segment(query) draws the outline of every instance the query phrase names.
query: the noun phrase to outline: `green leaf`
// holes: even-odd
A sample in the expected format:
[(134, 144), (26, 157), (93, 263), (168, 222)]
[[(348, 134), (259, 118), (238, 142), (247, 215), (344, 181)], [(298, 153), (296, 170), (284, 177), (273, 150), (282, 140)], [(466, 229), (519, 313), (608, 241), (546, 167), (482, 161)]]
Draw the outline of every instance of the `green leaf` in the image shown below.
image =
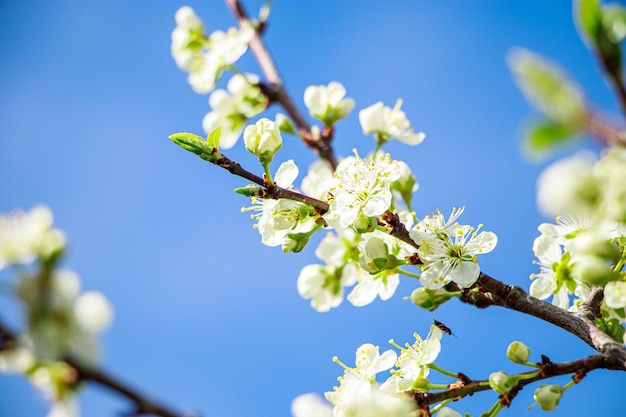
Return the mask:
[(560, 146), (573, 142), (581, 131), (576, 125), (568, 125), (562, 124), (549, 120), (545, 120), (532, 125), (525, 135), (523, 145), (524, 149), (530, 153), (540, 156), (546, 155), (551, 151)]
[(528, 100), (542, 113), (550, 119), (564, 125), (576, 125), (580, 124), (586, 112), (583, 94), (575, 83), (568, 79), (564, 72), (555, 64), (537, 54), (521, 48), (517, 48), (509, 52), (508, 62), (518, 85)]
[(207, 146), (211, 149), (218, 149), (221, 136), (221, 133), (222, 127), (218, 127), (211, 131), (207, 138)]
[(176, 133), (169, 137), (174, 143), (183, 148), (198, 155), (204, 153), (206, 149), (206, 144), (203, 138), (197, 135), (190, 133)]
[(586, 41), (590, 41), (594, 44), (597, 45), (602, 32), (602, 10), (599, 0), (578, 0), (574, 15), (578, 24), (577, 25), (581, 38)]

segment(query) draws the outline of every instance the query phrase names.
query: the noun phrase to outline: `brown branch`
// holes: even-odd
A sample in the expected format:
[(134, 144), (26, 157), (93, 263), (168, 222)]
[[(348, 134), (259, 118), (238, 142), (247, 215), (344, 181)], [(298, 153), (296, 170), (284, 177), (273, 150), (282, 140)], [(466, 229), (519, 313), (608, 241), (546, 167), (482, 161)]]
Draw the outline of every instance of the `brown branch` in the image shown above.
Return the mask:
[[(83, 363), (75, 358), (69, 356), (62, 359), (76, 371), (78, 381), (91, 382), (102, 386), (126, 398), (132, 402), (135, 408), (129, 415), (152, 415), (164, 417), (189, 417), (189, 414), (185, 415), (173, 411), (167, 407), (149, 398), (102, 370), (94, 368)], [(5, 348), (11, 348), (11, 345), (17, 344), (17, 336), (0, 321), (0, 351)]]
[(582, 340), (598, 352), (611, 352), (613, 359), (610, 369), (626, 370), (626, 349), (597, 327), (594, 322), (583, 315), (579, 315), (560, 308), (531, 296), (520, 287), (507, 285), (481, 272), (477, 283), (496, 296), (502, 301), (504, 307), (533, 316), (553, 324), (573, 334)]
[[(391, 228), (389, 234), (406, 243), (412, 246), (418, 250), (420, 246), (415, 242), (411, 238), (408, 231), (405, 226), (400, 220), (398, 214), (387, 210), (381, 217), (382, 221)], [(420, 260), (416, 264), (421, 262)]]
[(600, 305), (602, 301), (604, 296), (602, 287), (592, 287), (589, 295), (586, 300), (579, 305), (578, 310), (578, 315), (592, 322), (594, 322), (596, 318), (601, 316)]
[[(332, 135), (323, 135), (319, 138), (313, 137), (310, 125), (295, 104), (286, 90), (284, 83), (272, 58), (269, 51), (262, 38), (259, 30), (256, 30), (254, 35), (249, 44), (250, 49), (255, 57), (262, 72), (271, 86), (264, 88), (264, 92), (269, 96), (270, 102), (275, 102), (281, 105), (298, 128), (303, 139), (306, 145), (312, 148), (327, 164), (334, 171), (337, 166), (337, 161), (331, 146)], [(240, 25), (251, 24), (250, 19), (239, 0), (224, 0), (231, 11), (236, 17)]]
[[(575, 374), (572, 378), (576, 378), (579, 383), (582, 376), (588, 372), (597, 369), (613, 369), (613, 359), (610, 353), (605, 352), (570, 362), (560, 363), (554, 363), (550, 362), (542, 364), (539, 374), (535, 377), (520, 380), (507, 396), (501, 396), (501, 401), (506, 404), (510, 405), (514, 396), (525, 386), (534, 382), (562, 375)], [(449, 390), (433, 393), (429, 392), (427, 393), (416, 391), (410, 392), (420, 407), (424, 408), (448, 399), (455, 399), (483, 391), (491, 390), (487, 380), (480, 381), (472, 381), (453, 384), (455, 386)], [(534, 370), (519, 374), (524, 377), (538, 372)]]
[(231, 173), (249, 180), (258, 185), (265, 188), (259, 191), (259, 198), (284, 199), (289, 199), (307, 204), (317, 209), (322, 214), (326, 213), (329, 208), (328, 203), (279, 186), (275, 184), (270, 184), (264, 179), (246, 170), (238, 163), (221, 154), (221, 157), (214, 163), (225, 169)]

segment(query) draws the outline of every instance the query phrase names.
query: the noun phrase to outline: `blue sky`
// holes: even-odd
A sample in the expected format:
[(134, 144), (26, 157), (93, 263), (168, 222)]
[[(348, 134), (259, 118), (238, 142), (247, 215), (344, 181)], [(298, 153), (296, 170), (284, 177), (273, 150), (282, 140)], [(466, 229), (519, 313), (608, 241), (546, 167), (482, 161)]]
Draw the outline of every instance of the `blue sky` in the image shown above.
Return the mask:
[[(297, 255), (262, 246), (249, 217), (238, 210), (249, 203), (231, 190), (246, 183), (175, 147), (166, 137), (177, 131), (201, 132), (201, 119), (208, 110), (207, 97), (194, 94), (170, 56), (169, 45), (175, 10), (186, 4), (195, 8), (210, 30), (227, 28), (235, 23), (222, 1), (64, 1), (0, 2), (0, 212), (45, 203), (54, 210), (56, 223), (70, 238), (70, 251), (64, 265), (79, 272), (85, 288), (102, 291), (116, 307), (116, 321), (105, 336), (104, 368), (180, 411), (195, 411), (212, 417), (288, 416), (291, 399), (300, 393), (330, 391), (342, 369), (330, 360), (335, 355), (352, 364), (355, 348), (367, 341), (387, 349), (387, 340), (410, 341), (414, 331), (425, 334), (433, 318), (448, 324), (459, 338), (444, 338), (440, 366), (480, 380), (496, 370), (519, 371), (503, 357), (507, 344), (518, 338), (531, 347), (535, 361), (544, 353), (556, 362), (576, 359), (594, 353), (583, 342), (545, 323), (501, 309), (478, 310), (453, 301), (430, 314), (402, 300), (416, 285), (407, 278), (392, 300), (357, 309), (346, 303), (326, 314), (317, 313), (297, 295), (295, 283), (301, 266), (316, 262), (312, 247)], [(533, 267), (531, 245), (543, 218), (537, 214), (534, 200), (535, 180), (548, 161), (529, 161), (519, 153), (519, 137), (532, 111), (515, 87), (504, 61), (509, 48), (520, 45), (560, 62), (585, 89), (590, 100), (611, 112), (616, 107), (591, 55), (577, 37), (568, 1), (394, 1), (326, 2), (304, 1), (275, 2), (266, 40), (298, 105), (307, 85), (342, 81), (359, 109), (381, 100), (390, 106), (401, 96), (407, 116), (428, 138), (417, 148), (392, 143), (386, 150), (410, 164), (420, 184), (413, 207), (420, 216), (439, 208), (447, 212), (454, 206), (467, 205), (462, 220), (470, 224), (482, 223), (500, 236), (497, 250), (481, 259), (482, 270), (501, 280), (528, 288)], [(557, 415), (618, 415), (624, 408), (616, 398), (623, 393), (624, 375), (598, 370), (566, 393)], [(45, 404), (25, 379), (15, 376), (0, 376), (0, 416), (45, 416)], [(89, 386), (80, 397), (84, 416), (102, 417), (129, 410), (124, 400)], [(374, 147), (373, 140), (361, 134), (356, 113), (337, 125), (335, 148), (344, 157), (356, 146), (365, 154)], [(287, 138), (277, 161), (294, 158), (304, 172), (314, 156), (295, 139)], [(480, 414), (497, 398), (483, 393), (456, 405), (455, 409)], [(525, 410), (532, 402), (531, 387), (519, 393), (509, 415), (539, 415), (540, 409)], [(240, 143), (226, 155), (255, 170), (257, 164)], [(0, 317), (16, 318), (15, 305), (1, 296)], [(246, 55), (241, 69), (258, 72), (253, 60)], [(251, 12), (262, 3), (245, 2)]]

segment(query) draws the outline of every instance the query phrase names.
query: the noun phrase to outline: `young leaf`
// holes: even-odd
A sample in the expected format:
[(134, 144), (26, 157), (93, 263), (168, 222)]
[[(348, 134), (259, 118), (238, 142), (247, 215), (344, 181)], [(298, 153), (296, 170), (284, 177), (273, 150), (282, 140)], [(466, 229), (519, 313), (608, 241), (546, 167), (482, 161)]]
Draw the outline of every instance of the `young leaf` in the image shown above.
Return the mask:
[(541, 112), (550, 119), (564, 125), (578, 125), (585, 113), (584, 97), (577, 85), (566, 77), (564, 73), (557, 65), (534, 53), (521, 48), (517, 48), (509, 52), (508, 63), (513, 73), (516, 82), (528, 100)]
[(217, 127), (211, 131), (207, 138), (207, 146), (211, 149), (218, 149), (221, 136), (221, 133), (222, 127)]
[(595, 45), (597, 45), (602, 29), (602, 10), (599, 0), (578, 0), (574, 15), (581, 38), (586, 41), (590, 41)]
[(197, 135), (190, 133), (176, 133), (169, 137), (174, 143), (189, 151), (199, 155), (205, 152), (206, 145), (204, 139)]
[(580, 130), (576, 125), (567, 125), (548, 120), (546, 120), (533, 124), (526, 133), (524, 138), (523, 147), (531, 154), (542, 156), (553, 150), (557, 147), (573, 141)]

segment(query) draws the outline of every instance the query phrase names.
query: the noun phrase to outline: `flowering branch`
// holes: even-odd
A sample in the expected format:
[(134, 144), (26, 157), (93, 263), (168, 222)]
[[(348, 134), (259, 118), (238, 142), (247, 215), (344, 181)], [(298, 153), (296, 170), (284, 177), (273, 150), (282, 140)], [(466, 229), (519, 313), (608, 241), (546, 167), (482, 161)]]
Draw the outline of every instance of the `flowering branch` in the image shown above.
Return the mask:
[[(587, 372), (597, 369), (614, 369), (613, 357), (605, 352), (569, 362), (561, 363), (553, 363), (543, 356), (545, 362), (538, 364), (541, 371), (534, 370), (516, 375), (520, 377), (517, 383), (508, 394), (500, 395), (500, 401), (503, 406), (509, 407), (517, 393), (525, 386), (535, 382), (557, 376), (575, 373), (573, 378), (576, 383), (580, 382)], [(460, 379), (460, 385), (445, 391), (432, 393), (428, 392), (411, 391), (420, 408), (428, 408), (429, 405), (435, 404), (445, 400), (456, 399), (479, 392), (492, 389), (488, 380), (476, 381), (469, 380), (465, 377)]]
[(611, 369), (626, 370), (626, 349), (597, 327), (593, 321), (589, 320), (584, 313), (576, 314), (560, 308), (531, 296), (519, 287), (505, 284), (481, 272), (478, 283), (501, 300), (504, 307), (530, 315), (551, 323), (575, 335), (597, 351), (611, 353)]
[[(152, 415), (164, 417), (185, 417), (185, 415), (177, 413), (153, 400), (148, 398), (134, 389), (104, 371), (88, 366), (74, 358), (69, 356), (62, 359), (76, 371), (76, 383), (83, 381), (93, 382), (106, 388), (126, 398), (132, 402), (135, 407), (133, 411), (126, 414), (131, 416)], [(0, 320), (0, 351), (9, 347), (17, 343), (17, 339), (14, 333), (11, 331)]]
[[(331, 146), (332, 136), (332, 130), (325, 129), (323, 133), (319, 138), (315, 138), (311, 131), (311, 127), (299, 110), (287, 92), (284, 83), (272, 58), (267, 47), (264, 42), (259, 31), (256, 31), (249, 43), (249, 47), (256, 59), (264, 75), (270, 83), (270, 86), (262, 86), (263, 92), (267, 95), (271, 102), (279, 103), (291, 118), (298, 128), (300, 133), (304, 140), (305, 144), (315, 150), (319, 157), (327, 163), (330, 168), (334, 171), (337, 166), (337, 161)], [(240, 25), (250, 24), (250, 19), (244, 9), (242, 4), (237, 0), (225, 0), (227, 5), (231, 11), (236, 17)]]

